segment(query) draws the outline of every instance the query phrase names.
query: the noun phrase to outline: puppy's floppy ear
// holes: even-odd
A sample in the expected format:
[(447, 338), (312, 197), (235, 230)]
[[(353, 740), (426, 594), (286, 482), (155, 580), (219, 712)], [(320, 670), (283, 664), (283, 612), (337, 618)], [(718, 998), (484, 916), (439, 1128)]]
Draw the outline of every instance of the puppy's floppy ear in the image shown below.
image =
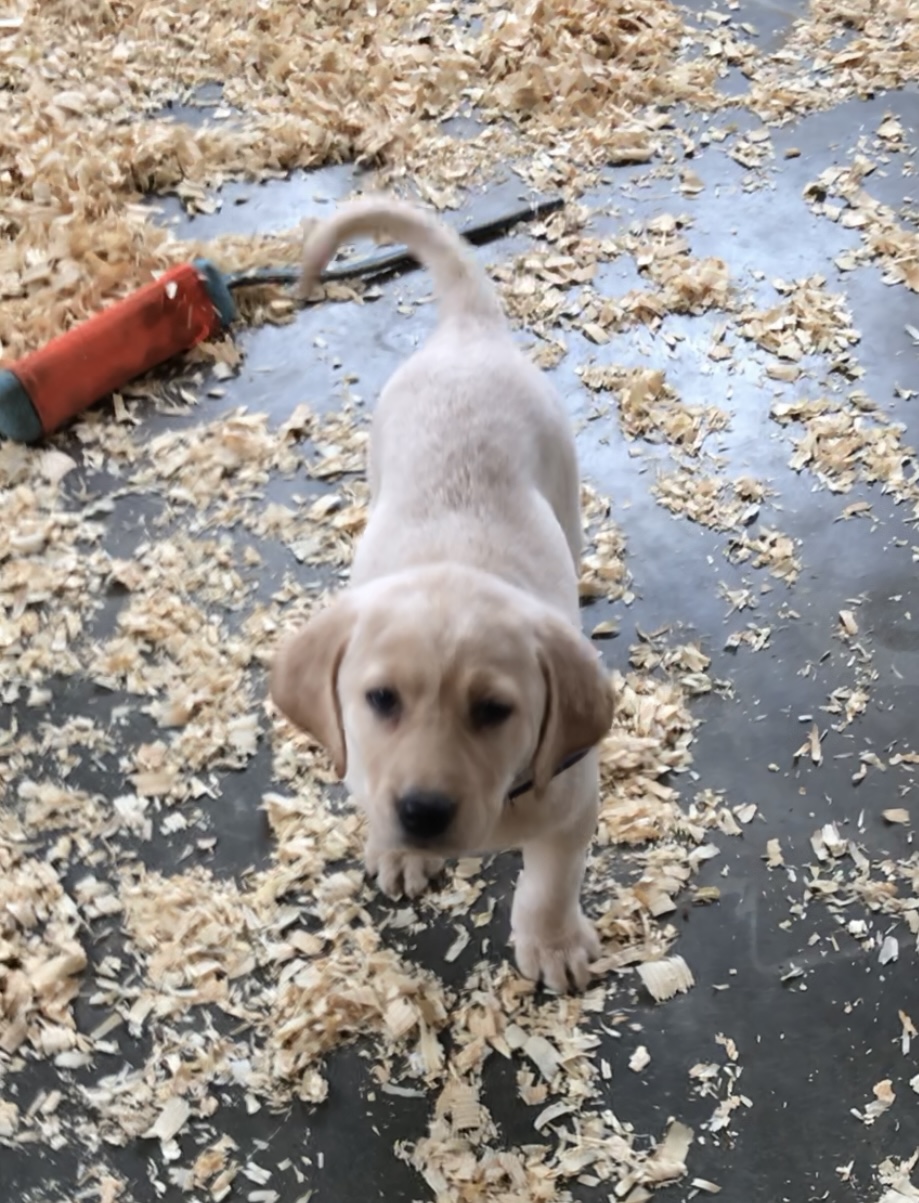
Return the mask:
[(591, 748), (607, 734), (613, 721), (614, 699), (612, 684), (594, 648), (580, 631), (553, 614), (541, 624), (538, 633), (539, 646), (538, 655), (546, 685), (546, 704), (540, 737), (533, 768), (534, 788), (537, 794), (544, 792), (564, 759), (573, 753)]
[(347, 754), (337, 682), (340, 665), (350, 639), (355, 619), (355, 609), (348, 598), (342, 597), (312, 618), (302, 630), (287, 639), (277, 651), (271, 672), (270, 693), (275, 704), (292, 723), (316, 739), (328, 751), (337, 775), (344, 778), (347, 767)]

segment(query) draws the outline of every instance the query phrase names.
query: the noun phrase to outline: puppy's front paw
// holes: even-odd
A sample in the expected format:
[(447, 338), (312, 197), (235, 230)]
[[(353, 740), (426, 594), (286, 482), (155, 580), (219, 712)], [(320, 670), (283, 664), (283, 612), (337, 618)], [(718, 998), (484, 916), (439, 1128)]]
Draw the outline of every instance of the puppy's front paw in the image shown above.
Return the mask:
[(521, 924), (513, 933), (517, 966), (522, 975), (534, 981), (542, 981), (546, 986), (559, 993), (567, 992), (573, 984), (576, 989), (583, 990), (591, 978), (590, 962), (599, 956), (601, 945), (592, 925), (579, 910), (574, 927), (568, 931), (541, 931), (538, 925)]
[(415, 897), (423, 892), (431, 880), (441, 872), (445, 863), (444, 859), (404, 850), (377, 852), (368, 847), (365, 854), (365, 863), (368, 874), (376, 879), (381, 891), (394, 900), (404, 896)]

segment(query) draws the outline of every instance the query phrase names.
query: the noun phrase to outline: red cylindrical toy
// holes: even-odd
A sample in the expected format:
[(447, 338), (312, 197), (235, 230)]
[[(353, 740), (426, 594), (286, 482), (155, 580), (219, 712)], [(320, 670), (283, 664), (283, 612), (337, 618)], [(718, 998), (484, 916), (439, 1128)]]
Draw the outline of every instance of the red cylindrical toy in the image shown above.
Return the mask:
[(220, 273), (210, 264), (201, 260), (171, 269), (161, 277), (6, 368), (0, 365), (0, 433), (26, 442), (51, 433), (88, 406), (153, 368), (217, 333), (234, 319), (235, 313), (229, 290)]

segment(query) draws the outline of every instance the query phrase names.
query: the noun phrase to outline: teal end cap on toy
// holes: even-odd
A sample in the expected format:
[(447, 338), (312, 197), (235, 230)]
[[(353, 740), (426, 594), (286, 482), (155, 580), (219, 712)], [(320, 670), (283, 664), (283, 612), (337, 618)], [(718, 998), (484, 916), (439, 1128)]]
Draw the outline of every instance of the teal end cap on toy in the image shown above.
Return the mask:
[(43, 431), (41, 420), (26, 390), (16, 375), (11, 370), (0, 370), (0, 437), (20, 443), (32, 443), (41, 438)]
[(237, 310), (225, 277), (214, 264), (203, 258), (194, 259), (194, 265), (202, 277), (211, 300), (225, 327), (229, 327), (237, 318)]

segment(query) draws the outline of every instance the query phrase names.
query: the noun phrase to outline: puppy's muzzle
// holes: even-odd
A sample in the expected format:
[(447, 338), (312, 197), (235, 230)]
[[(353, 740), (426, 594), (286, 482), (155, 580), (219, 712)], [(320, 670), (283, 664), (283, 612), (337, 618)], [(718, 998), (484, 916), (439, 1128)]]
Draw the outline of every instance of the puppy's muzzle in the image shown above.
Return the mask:
[(413, 842), (423, 842), (433, 840), (444, 835), (452, 822), (457, 809), (457, 803), (449, 796), (438, 791), (413, 790), (406, 793), (397, 799), (396, 808), (399, 821), (406, 836)]

